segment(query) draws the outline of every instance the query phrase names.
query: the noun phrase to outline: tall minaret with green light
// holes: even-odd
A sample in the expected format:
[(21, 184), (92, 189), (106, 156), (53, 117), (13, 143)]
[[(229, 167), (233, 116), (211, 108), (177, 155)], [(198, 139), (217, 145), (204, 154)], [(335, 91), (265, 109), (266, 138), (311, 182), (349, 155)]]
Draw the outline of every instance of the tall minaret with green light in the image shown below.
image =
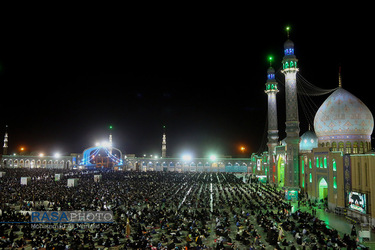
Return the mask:
[(285, 75), (286, 115), (286, 132), (287, 136), (285, 140), (287, 145), (286, 146), (287, 160), (286, 160), (284, 176), (285, 176), (284, 184), (285, 190), (292, 191), (299, 191), (299, 170), (298, 166), (299, 142), (299, 134), (300, 130), (299, 125), (298, 108), (296, 75), (298, 71), (297, 64), (298, 60), (294, 54), (294, 43), (289, 38), (290, 27), (287, 27), (288, 40), (284, 44), (284, 56), (282, 61), (283, 67), (282, 73)]
[(275, 71), (272, 66), (272, 62), (273, 58), (269, 57), (270, 66), (267, 72), (267, 80), (265, 85), (266, 87), (265, 92), (268, 96), (268, 144), (267, 142), (269, 157), (269, 166), (267, 175), (270, 183), (277, 183), (276, 176), (276, 171), (275, 160), (273, 156), (273, 152), (278, 143), (279, 136), (278, 135), (277, 108), (276, 95), (279, 91), (277, 82), (275, 79)]
[(112, 153), (112, 146), (113, 148), (112, 141), (112, 131), (113, 127), (111, 124), (109, 127), (109, 148), (110, 146), (109, 151), (111, 155)]
[(166, 158), (166, 130), (165, 132), (166, 128), (167, 127), (163, 126), (163, 130), (162, 143), (162, 152), (161, 156), (162, 158)]
[(8, 125), (6, 125), (6, 129), (4, 139), (3, 151), (3, 155), (7, 155), (8, 153), (8, 133), (7, 131)]

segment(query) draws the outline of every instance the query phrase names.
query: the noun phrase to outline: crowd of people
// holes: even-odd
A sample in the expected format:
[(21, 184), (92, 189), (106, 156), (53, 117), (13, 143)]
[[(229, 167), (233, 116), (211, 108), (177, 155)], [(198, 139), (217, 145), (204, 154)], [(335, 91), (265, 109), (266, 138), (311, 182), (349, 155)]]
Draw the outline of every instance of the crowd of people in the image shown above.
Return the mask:
[[(62, 170), (40, 169), (0, 169), (5, 174), (0, 180), (0, 248), (63, 249), (102, 249), (106, 248), (123, 249), (340, 249), (344, 247), (355, 250), (357, 246), (355, 238), (348, 235), (341, 237), (337, 231), (328, 227), (310, 212), (297, 211), (292, 213), (290, 204), (284, 200), (283, 193), (271, 186), (258, 183), (255, 178), (242, 179), (231, 173), (212, 173), (138, 172), (103, 170)], [(49, 224), (37, 225), (19, 222), (30, 222), (30, 211), (45, 211), (112, 211), (114, 215), (114, 222), (105, 224)], [(69, 178), (79, 178), (78, 185), (71, 187), (66, 186)], [(32, 177), (27, 185), (20, 185), (20, 177)], [(94, 181), (94, 175), (103, 175), (99, 181)], [(60, 180), (55, 180), (55, 174), (60, 174)]]

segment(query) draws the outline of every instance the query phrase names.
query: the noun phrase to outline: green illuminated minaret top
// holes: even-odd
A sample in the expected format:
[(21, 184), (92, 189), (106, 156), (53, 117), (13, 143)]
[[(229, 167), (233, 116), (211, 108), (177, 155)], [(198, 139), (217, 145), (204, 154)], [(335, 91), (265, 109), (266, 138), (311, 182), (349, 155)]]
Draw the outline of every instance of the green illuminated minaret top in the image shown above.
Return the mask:
[(282, 63), (283, 65), (283, 69), (296, 69), (297, 67), (297, 63), (298, 61), (295, 55), (294, 54), (294, 44), (289, 38), (290, 26), (286, 27), (286, 28), (288, 40), (284, 43), (284, 55)]
[(111, 125), (109, 125), (109, 133), (110, 131), (109, 136), (109, 141), (110, 147), (109, 151), (112, 155), (112, 142), (113, 144), (112, 138), (112, 134), (113, 126)]
[(271, 56), (270, 55), (268, 59), (270, 63), (270, 66), (268, 70), (267, 71), (267, 81), (265, 85), (266, 85), (265, 93), (272, 92), (279, 92), (278, 89), (277, 82), (275, 79), (275, 71), (273, 67), (272, 66), (273, 57)]

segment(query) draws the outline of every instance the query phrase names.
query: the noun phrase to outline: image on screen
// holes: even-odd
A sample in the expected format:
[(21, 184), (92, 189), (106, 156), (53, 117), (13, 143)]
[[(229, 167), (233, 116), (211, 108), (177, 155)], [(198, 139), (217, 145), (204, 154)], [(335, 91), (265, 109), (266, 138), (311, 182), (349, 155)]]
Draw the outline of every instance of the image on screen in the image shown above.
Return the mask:
[(366, 213), (366, 199), (365, 194), (363, 194), (356, 192), (350, 192), (348, 196), (349, 206), (349, 208), (363, 213)]

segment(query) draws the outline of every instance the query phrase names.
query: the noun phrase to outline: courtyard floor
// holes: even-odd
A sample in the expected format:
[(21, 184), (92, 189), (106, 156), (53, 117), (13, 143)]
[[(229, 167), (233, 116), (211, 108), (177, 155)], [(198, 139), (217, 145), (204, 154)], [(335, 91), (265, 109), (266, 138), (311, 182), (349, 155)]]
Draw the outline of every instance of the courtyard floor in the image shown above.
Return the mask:
[[(331, 228), (333, 228), (337, 230), (340, 234), (341, 235), (348, 234), (350, 235), (352, 228), (353, 224), (346, 219), (345, 216), (335, 214), (334, 212), (326, 212), (323, 208), (319, 208), (318, 206), (313, 208), (317, 209), (316, 210), (316, 215), (319, 219), (323, 221)], [(371, 230), (371, 237), (370, 241), (364, 242), (363, 241), (363, 245), (370, 247), (370, 249), (375, 249), (375, 232)], [(293, 201), (292, 205), (293, 207), (292, 212), (297, 211), (298, 209), (298, 203)], [(300, 206), (299, 209), (302, 211), (311, 211), (311, 209), (307, 206)], [(357, 232), (357, 236), (360, 229), (360, 225), (356, 225)]]

